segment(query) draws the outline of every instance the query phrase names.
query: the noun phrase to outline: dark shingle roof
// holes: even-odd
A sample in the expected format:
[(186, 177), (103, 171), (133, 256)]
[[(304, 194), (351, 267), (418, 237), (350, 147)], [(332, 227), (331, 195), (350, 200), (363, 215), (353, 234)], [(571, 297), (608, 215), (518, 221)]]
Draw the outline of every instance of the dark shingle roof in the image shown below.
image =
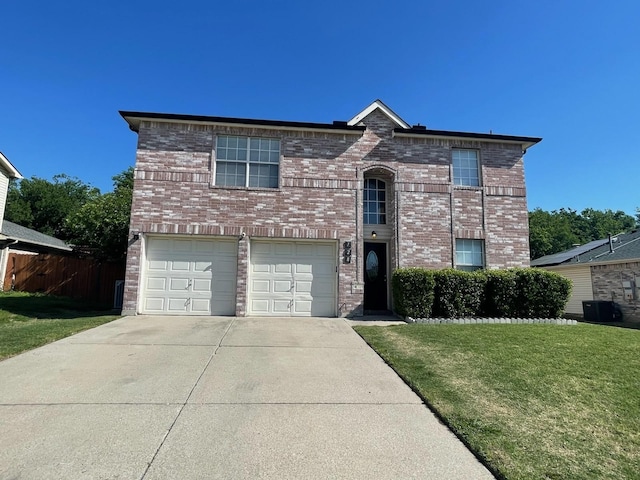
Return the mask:
[(629, 233), (624, 233), (613, 236), (610, 244), (609, 238), (594, 241), (584, 245), (559, 253), (542, 257), (531, 262), (531, 266), (539, 266), (566, 265), (588, 263), (596, 263), (627, 260), (631, 261), (640, 260), (640, 231), (634, 231)]
[(16, 224), (10, 221), (4, 220), (1, 226), (0, 233), (12, 240), (17, 240), (21, 242), (60, 250), (69, 251), (73, 250), (65, 242), (59, 239)]

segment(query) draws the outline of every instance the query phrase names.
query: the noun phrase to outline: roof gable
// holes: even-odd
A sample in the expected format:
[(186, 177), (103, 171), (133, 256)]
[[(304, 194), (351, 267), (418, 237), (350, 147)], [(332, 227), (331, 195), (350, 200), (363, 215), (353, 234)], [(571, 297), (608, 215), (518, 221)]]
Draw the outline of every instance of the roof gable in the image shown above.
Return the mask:
[(376, 110), (380, 110), (385, 115), (400, 128), (409, 129), (410, 125), (408, 124), (400, 117), (382, 102), (380, 99), (376, 100), (346, 123), (350, 126), (355, 126), (366, 117)]

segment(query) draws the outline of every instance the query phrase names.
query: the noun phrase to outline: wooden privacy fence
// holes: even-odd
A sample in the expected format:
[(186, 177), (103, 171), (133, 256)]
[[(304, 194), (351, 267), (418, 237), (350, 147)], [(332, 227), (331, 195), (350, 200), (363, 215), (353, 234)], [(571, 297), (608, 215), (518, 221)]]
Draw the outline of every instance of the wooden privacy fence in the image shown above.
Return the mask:
[(22, 254), (9, 253), (3, 289), (30, 292), (37, 292), (83, 299), (111, 305), (114, 301), (115, 285), (117, 280), (123, 280), (125, 272), (125, 263), (119, 263), (101, 262), (92, 258), (80, 258), (51, 254), (26, 255)]

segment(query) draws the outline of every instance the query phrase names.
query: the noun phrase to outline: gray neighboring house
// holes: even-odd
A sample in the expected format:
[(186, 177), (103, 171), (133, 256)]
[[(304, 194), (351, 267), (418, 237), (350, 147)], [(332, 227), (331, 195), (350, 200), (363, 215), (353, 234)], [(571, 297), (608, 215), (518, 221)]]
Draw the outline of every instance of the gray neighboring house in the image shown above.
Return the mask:
[(588, 243), (563, 252), (542, 257), (532, 261), (531, 266), (557, 272), (573, 281), (573, 291), (564, 313), (575, 315), (583, 315), (582, 302), (594, 300), (614, 301), (621, 307), (624, 321), (640, 322), (640, 231), (635, 230), (629, 233), (624, 233)]

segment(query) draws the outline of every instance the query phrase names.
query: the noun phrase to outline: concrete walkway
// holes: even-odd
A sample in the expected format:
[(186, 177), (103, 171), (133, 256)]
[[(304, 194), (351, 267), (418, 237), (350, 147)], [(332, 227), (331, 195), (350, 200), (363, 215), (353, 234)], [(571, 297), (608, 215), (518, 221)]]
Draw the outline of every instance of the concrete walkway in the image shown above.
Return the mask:
[(494, 478), (435, 417), (383, 361), (360, 339), (346, 320), (195, 317), (127, 317), (0, 362), (0, 479), (353, 479), (489, 479)]

